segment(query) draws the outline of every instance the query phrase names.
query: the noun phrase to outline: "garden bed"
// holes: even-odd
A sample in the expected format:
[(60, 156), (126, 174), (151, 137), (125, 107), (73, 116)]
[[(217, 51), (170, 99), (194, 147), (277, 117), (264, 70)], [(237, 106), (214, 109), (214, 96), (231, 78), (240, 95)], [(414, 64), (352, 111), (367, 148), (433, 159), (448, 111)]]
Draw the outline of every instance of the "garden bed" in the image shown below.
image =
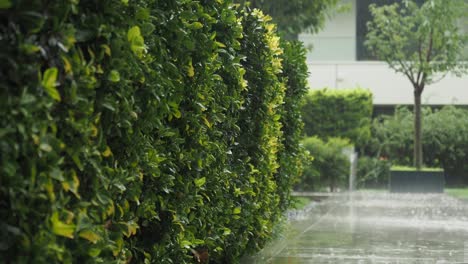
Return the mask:
[(440, 169), (425, 169), (418, 171), (412, 168), (392, 168), (391, 171), (389, 181), (389, 191), (395, 193), (443, 193), (444, 191), (445, 180), (444, 177), (444, 171)]

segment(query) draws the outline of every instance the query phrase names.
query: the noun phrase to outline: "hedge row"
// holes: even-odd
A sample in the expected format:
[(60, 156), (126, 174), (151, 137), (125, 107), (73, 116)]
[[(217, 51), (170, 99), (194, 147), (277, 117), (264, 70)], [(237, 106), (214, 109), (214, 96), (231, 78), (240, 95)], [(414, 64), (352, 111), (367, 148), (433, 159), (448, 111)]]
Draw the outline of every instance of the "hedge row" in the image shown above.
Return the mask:
[[(422, 143), (423, 141), (424, 165), (432, 167), (444, 167), (446, 174), (446, 180), (449, 185), (453, 185), (468, 184), (468, 177), (466, 164), (468, 163), (468, 110), (451, 106), (447, 106), (439, 110), (432, 110), (428, 107), (423, 109), (422, 113), (423, 123)], [(384, 116), (374, 122), (372, 126), (372, 138), (365, 147), (365, 152), (369, 155), (380, 157), (387, 159), (394, 164), (412, 166), (413, 150), (413, 114), (410, 109), (403, 107), (397, 108), (394, 116)]]
[(313, 159), (309, 165), (305, 167), (303, 175), (300, 181), (296, 186), (295, 189), (302, 191), (322, 191), (326, 189), (333, 192), (340, 188), (345, 190), (348, 186), (348, 181), (350, 166), (349, 157), (344, 153), (344, 149), (352, 147), (348, 139), (336, 138), (331, 137), (325, 141), (315, 136), (306, 138), (302, 142), (305, 148), (311, 155)]
[(0, 259), (12, 263), (187, 263), (196, 262), (233, 263), (243, 254), (259, 250), (271, 236), (272, 228), (289, 204), (289, 190), (295, 177), (299, 174), (304, 154), (298, 143), (301, 125), (298, 103), (305, 92), (306, 73), (304, 51), (298, 44), (284, 43), (284, 54), (274, 27), (260, 11), (238, 10), (228, 1), (154, 0), (51, 1), (28, 0), (24, 1), (1, 1), (0, 12), (0, 178)]
[(369, 139), (370, 135), (372, 112), (372, 95), (370, 91), (361, 89), (337, 90), (321, 89), (323, 90), (312, 90), (306, 97), (306, 102), (303, 108), (302, 113), (304, 118), (305, 128), (304, 130), (307, 136), (317, 136), (323, 139), (330, 137), (338, 137), (350, 139), (352, 143), (359, 146), (365, 143)]

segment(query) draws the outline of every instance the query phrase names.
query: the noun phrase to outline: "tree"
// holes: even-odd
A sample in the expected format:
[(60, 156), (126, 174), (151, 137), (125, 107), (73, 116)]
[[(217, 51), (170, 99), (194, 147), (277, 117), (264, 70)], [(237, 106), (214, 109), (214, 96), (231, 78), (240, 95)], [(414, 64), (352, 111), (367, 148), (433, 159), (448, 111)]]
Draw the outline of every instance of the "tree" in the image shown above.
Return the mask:
[(426, 86), (442, 79), (448, 73), (460, 75), (466, 71), (466, 63), (461, 63), (461, 59), (468, 37), (459, 29), (467, 3), (463, 0), (429, 0), (420, 5), (410, 0), (403, 0), (403, 2), (378, 7), (374, 4), (369, 7), (373, 17), (372, 21), (368, 22), (368, 31), (366, 45), (379, 59), (383, 60), (394, 70), (405, 75), (413, 85), (414, 99), (414, 165), (419, 170), (422, 165), (422, 145), (421, 96)]
[(338, 0), (234, 0), (234, 2), (243, 5), (248, 5), (252, 8), (257, 8), (262, 10), (273, 18), (273, 21), (278, 25), (278, 29), (286, 39), (296, 39), (298, 34), (306, 30), (313, 32), (317, 32), (323, 25), (328, 12), (337, 4)]

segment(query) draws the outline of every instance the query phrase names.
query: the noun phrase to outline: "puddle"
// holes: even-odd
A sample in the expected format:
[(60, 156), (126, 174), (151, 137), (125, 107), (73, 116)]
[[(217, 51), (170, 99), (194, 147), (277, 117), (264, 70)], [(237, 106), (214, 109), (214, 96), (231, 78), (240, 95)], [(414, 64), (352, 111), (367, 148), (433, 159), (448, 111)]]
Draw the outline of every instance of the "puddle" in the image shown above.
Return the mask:
[(431, 263), (468, 263), (468, 203), (456, 199), (443, 194), (393, 194), (382, 192), (356, 192), (351, 195), (347, 194), (329, 199), (310, 208), (307, 215), (291, 222), (283, 238), (275, 241), (255, 256), (243, 262), (253, 264), (258, 263), (287, 264), (312, 263), (316, 264), (325, 263), (338, 263), (342, 264), (367, 263), (391, 264), (400, 263), (408, 264)]

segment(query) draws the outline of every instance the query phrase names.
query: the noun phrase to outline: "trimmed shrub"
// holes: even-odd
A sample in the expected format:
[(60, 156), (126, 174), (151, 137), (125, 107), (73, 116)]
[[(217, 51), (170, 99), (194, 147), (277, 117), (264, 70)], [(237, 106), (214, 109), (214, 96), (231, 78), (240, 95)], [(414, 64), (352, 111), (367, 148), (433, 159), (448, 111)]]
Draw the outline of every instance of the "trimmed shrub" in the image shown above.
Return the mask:
[[(299, 57), (291, 58), (293, 51), (282, 54), (274, 27), (260, 11), (238, 11), (227, 1), (111, 1), (31, 1), (6, 1), (0, 7), (0, 38), (2, 63), (0, 67), (0, 227), (0, 258), (10, 263), (157, 263), (187, 263), (198, 262), (235, 263), (241, 255), (261, 248), (271, 235), (272, 229), (289, 203), (289, 189), (293, 176), (301, 171), (283, 164), (300, 164), (300, 149), (297, 141), (300, 122), (296, 114), (293, 120), (282, 117), (296, 106), (284, 99), (286, 95), (300, 99), (304, 73)], [(281, 59), (288, 61), (283, 73)]]
[(328, 187), (331, 192), (339, 188), (347, 188), (347, 180), (349, 175), (350, 165), (349, 157), (343, 153), (345, 148), (351, 147), (351, 145), (347, 139), (335, 138), (329, 138), (327, 142), (317, 137), (310, 137), (303, 140), (304, 147), (311, 155), (313, 159), (308, 166), (305, 166), (303, 175), (300, 182), (296, 185), (296, 189), (302, 191), (321, 190)]
[[(465, 152), (468, 147), (468, 110), (451, 106), (447, 106), (439, 110), (432, 111), (430, 108), (423, 108), (423, 140), (424, 164), (431, 167), (443, 167), (446, 173), (448, 184), (461, 184), (468, 183), (468, 179), (465, 166), (468, 161), (468, 154)], [(366, 154), (381, 157), (386, 157), (394, 164), (412, 166), (413, 122), (413, 114), (407, 107), (399, 107), (393, 116), (386, 116), (374, 121), (372, 129), (373, 136), (365, 148)]]
[(286, 85), (286, 89), (280, 121), (282, 125), (281, 130), (283, 134), (282, 146), (283, 147), (279, 153), (280, 163), (277, 179), (280, 198), (280, 206), (281, 210), (286, 210), (290, 207), (289, 198), (290, 186), (294, 185), (300, 179), (298, 178), (303, 172), (303, 165), (307, 159), (304, 147), (299, 143), (303, 138), (303, 130), (304, 124), (302, 120), (301, 109), (304, 102), (303, 98), (307, 94), (308, 88), (308, 68), (306, 62), (306, 50), (300, 42), (290, 42), (282, 40), (281, 45), (284, 51), (282, 58), (283, 69), (280, 75), (282, 80)]
[(376, 158), (364, 156), (358, 159), (357, 172), (357, 188), (385, 188), (388, 186), (388, 182), (390, 174), (390, 169), (391, 165), (389, 161), (383, 158)]
[(350, 139), (352, 143), (359, 146), (365, 143), (370, 137), (370, 132), (372, 112), (372, 95), (370, 91), (361, 89), (341, 90), (321, 89), (323, 90), (312, 90), (306, 97), (306, 102), (302, 110), (305, 126), (305, 132), (307, 136), (317, 136), (324, 139), (331, 137), (338, 137)]

